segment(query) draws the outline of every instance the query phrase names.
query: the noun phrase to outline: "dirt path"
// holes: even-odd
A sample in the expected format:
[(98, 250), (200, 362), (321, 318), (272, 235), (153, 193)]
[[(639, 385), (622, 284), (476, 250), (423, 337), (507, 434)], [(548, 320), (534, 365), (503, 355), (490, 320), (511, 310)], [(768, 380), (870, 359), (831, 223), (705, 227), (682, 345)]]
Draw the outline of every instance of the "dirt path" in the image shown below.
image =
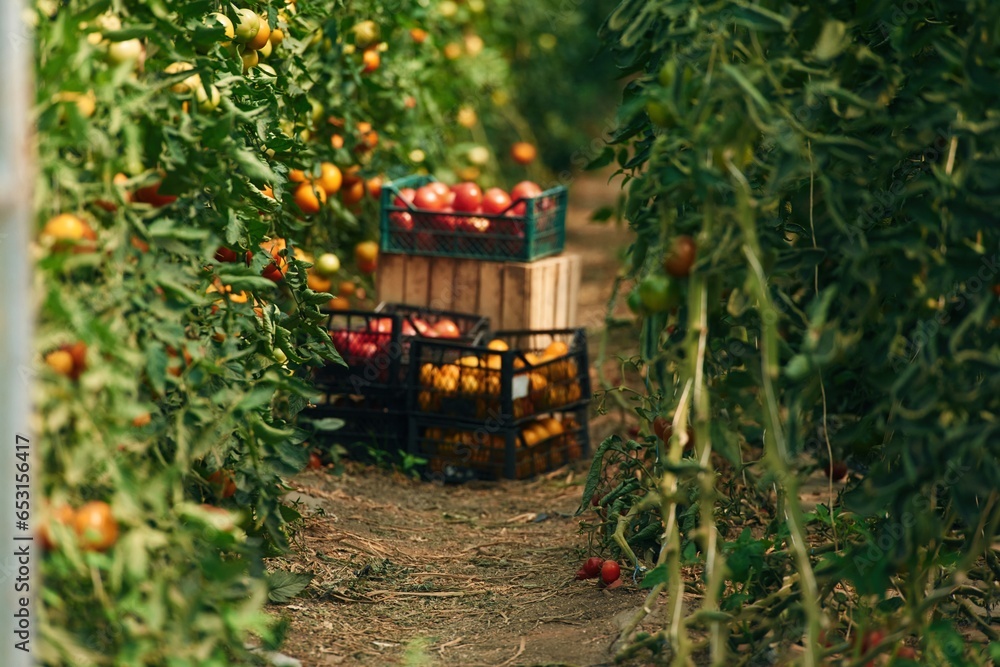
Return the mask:
[[(274, 611), (288, 618), (291, 625), (284, 651), (309, 667), (332, 665), (451, 665), (472, 666), (563, 665), (591, 666), (612, 664), (611, 646), (623, 621), (642, 603), (643, 595), (633, 584), (613, 591), (600, 591), (594, 581), (578, 582), (572, 579), (587, 546), (574, 513), (582, 495), (582, 479), (589, 462), (582, 462), (541, 479), (524, 482), (478, 483), (457, 487), (411, 481), (402, 475), (356, 466), (340, 477), (320, 472), (305, 473), (295, 480), (300, 490), (292, 497), (301, 503), (307, 519), (294, 556), (272, 561), (272, 567), (315, 573), (315, 578), (302, 596)], [(615, 251), (624, 245), (625, 235), (612, 225), (600, 226), (587, 223), (594, 208), (614, 202), (615, 186), (606, 184), (606, 176), (589, 176), (572, 183), (566, 251), (582, 254), (585, 266), (580, 297), (580, 324), (592, 331), (600, 327), (618, 261)], [(594, 424), (594, 438), (602, 438), (609, 426), (600, 420)]]

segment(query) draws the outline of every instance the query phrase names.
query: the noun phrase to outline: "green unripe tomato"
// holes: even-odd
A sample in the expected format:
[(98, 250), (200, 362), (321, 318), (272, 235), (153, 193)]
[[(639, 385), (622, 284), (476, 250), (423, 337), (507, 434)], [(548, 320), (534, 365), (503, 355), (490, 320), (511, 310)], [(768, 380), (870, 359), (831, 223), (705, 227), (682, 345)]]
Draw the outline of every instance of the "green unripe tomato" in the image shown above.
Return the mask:
[(665, 88), (671, 87), (675, 79), (677, 66), (675, 60), (668, 60), (661, 69), (658, 76), (658, 80), (661, 86)]
[(627, 304), (632, 313), (639, 315), (644, 314), (644, 306), (637, 286), (629, 294), (627, 298)]
[(672, 114), (664, 103), (653, 101), (649, 101), (646, 105), (645, 109), (652, 123), (657, 126), (666, 128), (674, 125)]
[(679, 304), (679, 296), (676, 288), (665, 275), (654, 274), (647, 277), (638, 285), (637, 289), (641, 303), (648, 312), (657, 313), (667, 312)]
[(354, 43), (358, 49), (366, 49), (378, 43), (380, 38), (380, 30), (378, 24), (371, 20), (367, 20), (358, 23), (353, 27)]
[[(226, 37), (232, 39), (235, 35), (235, 29), (231, 20), (224, 14), (216, 12), (211, 15), (210, 19), (214, 19), (214, 21), (222, 25)], [(227, 40), (221, 42), (222, 46), (227, 46), (231, 43)], [(212, 24), (210, 20), (210, 25)]]
[(235, 40), (241, 43), (246, 43), (253, 39), (259, 31), (260, 27), (260, 18), (253, 10), (246, 8), (242, 8), (236, 11), (237, 19), (235, 26)]

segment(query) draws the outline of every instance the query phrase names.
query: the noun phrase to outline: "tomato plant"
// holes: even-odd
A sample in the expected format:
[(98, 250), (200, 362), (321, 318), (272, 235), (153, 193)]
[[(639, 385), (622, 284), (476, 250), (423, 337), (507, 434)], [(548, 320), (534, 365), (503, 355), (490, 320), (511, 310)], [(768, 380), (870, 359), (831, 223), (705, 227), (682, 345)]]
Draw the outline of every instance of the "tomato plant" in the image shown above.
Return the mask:
[[(383, 180), (425, 169), (494, 182), (503, 167), (481, 129), (522, 122), (506, 51), (513, 51), (511, 32), (487, 30), (510, 4), (449, 17), (417, 3), (300, 0), (291, 3), (69, 2), (35, 5), (38, 167), (35, 197), (38, 281), (39, 440), (43, 442), (41, 491), (56, 511), (41, 529), (48, 551), (41, 568), (46, 587), (40, 606), (41, 661), (48, 665), (111, 664), (257, 664), (245, 644), (250, 635), (269, 646), (279, 643), (284, 625), (260, 611), (268, 596), (262, 560), (287, 548), (298, 513), (282, 501), (286, 479), (311, 463), (307, 441), (319, 426), (300, 415), (313, 396), (311, 368), (339, 361), (319, 308), (355, 306), (377, 267), (377, 202)], [(479, 113), (470, 127), (451, 122), (460, 109), (493, 96), (506, 97), (504, 113)], [(444, 322), (440, 335), (455, 334)]]
[[(610, 381), (606, 398), (634, 411), (643, 424), (637, 437), (609, 439), (600, 447), (581, 508), (609, 551), (650, 569), (643, 585), (679, 598), (696, 578), (705, 616), (697, 632), (714, 638), (697, 649), (677, 623), (658, 636), (674, 649), (671, 660), (725, 662), (740, 643), (748, 662), (796, 643), (805, 650), (799, 664), (819, 665), (819, 630), (848, 616), (863, 627), (890, 627), (880, 637), (921, 636), (927, 643), (923, 659), (988, 664), (988, 649), (961, 639), (949, 610), (954, 603), (972, 625), (985, 622), (965, 604), (967, 577), (982, 591), (996, 580), (996, 559), (990, 547), (1000, 524), (996, 373), (1000, 350), (995, 282), (1000, 233), (989, 220), (998, 196), (982, 187), (996, 170), (992, 158), (977, 148), (997, 139), (997, 127), (987, 124), (995, 92), (984, 83), (1000, 70), (1000, 58), (985, 48), (981, 28), (1000, 17), (1000, 9), (986, 3), (925, 2), (913, 10), (892, 3), (721, 2), (624, 0), (609, 14), (601, 33), (629, 78), (615, 131), (592, 167), (616, 164), (625, 195), (617, 213), (634, 234), (616, 290), (637, 314), (635, 363), (643, 379), (632, 405)], [(799, 503), (799, 484), (812, 473), (834, 492), (808, 513)], [(943, 52), (959, 54), (947, 67), (947, 83), (925, 57)], [(693, 451), (680, 446), (687, 428), (693, 429)], [(744, 615), (748, 606), (763, 605), (753, 620)], [(685, 582), (682, 567), (700, 572)]]

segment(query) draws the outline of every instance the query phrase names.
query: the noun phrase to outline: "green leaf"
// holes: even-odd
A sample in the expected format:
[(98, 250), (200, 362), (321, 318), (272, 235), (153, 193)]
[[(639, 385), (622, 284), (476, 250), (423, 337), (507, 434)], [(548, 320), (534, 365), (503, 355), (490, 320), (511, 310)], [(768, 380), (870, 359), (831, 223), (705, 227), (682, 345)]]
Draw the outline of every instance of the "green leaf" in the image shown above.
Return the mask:
[(831, 60), (841, 53), (848, 42), (846, 33), (848, 28), (845, 23), (837, 20), (828, 20), (824, 25), (819, 37), (813, 49), (812, 54), (815, 59), (822, 61), (827, 61)]
[(234, 160), (251, 180), (258, 183), (272, 183), (277, 180), (277, 176), (265, 162), (256, 155), (248, 150), (243, 149), (234, 151), (232, 156)]
[(646, 572), (643, 578), (639, 584), (639, 588), (650, 589), (656, 586), (667, 583), (669, 575), (666, 563), (662, 563), (657, 565), (653, 568)]
[(591, 221), (596, 222), (606, 222), (614, 215), (615, 211), (613, 207), (607, 206), (596, 209), (591, 215)]
[(767, 101), (764, 96), (737, 67), (728, 64), (724, 64), (720, 67), (726, 73), (742, 88), (746, 91), (763, 112), (771, 113), (771, 106)]
[(343, 419), (335, 418), (322, 418), (320, 419), (310, 420), (310, 423), (317, 432), (333, 432), (343, 428), (346, 423)]
[(589, 508), (590, 508), (592, 499), (600, 482), (604, 454), (610, 449), (621, 446), (622, 440), (618, 435), (612, 435), (605, 439), (598, 447), (594, 455), (588, 475), (586, 480), (581, 504), (576, 513), (577, 517)]
[(280, 570), (268, 574), (267, 581), (269, 590), (268, 598), (271, 603), (280, 604), (286, 603), (304, 591), (314, 578), (314, 574), (302, 573), (294, 573)]
[(600, 154), (592, 160), (585, 166), (585, 170), (595, 170), (600, 169), (610, 164), (615, 158), (615, 150), (609, 146), (605, 146)]

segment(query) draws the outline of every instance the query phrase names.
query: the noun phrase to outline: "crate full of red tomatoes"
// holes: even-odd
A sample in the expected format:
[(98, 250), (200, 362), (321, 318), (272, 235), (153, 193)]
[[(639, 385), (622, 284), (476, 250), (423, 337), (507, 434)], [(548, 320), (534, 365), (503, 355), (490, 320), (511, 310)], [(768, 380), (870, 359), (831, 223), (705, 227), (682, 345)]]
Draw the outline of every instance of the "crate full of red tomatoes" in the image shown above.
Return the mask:
[(388, 253), (411, 254), (482, 260), (528, 262), (562, 252), (565, 244), (567, 189), (560, 185), (545, 191), (530, 180), (519, 183), (508, 192), (496, 187), (484, 189), (470, 181), (449, 186), (428, 176), (415, 175), (383, 185), (381, 196), (381, 250)]
[[(373, 311), (347, 310), (326, 310), (326, 326), (334, 346), (344, 360), (344, 364), (329, 364), (316, 372), (315, 380), (318, 388), (327, 394), (378, 395), (395, 394), (404, 390), (409, 371), (407, 365), (411, 340), (419, 338), (438, 339), (471, 344), (479, 343), (489, 328), (489, 319), (477, 315), (395, 304), (381, 304)], [(405, 408), (401, 394), (398, 409)]]

